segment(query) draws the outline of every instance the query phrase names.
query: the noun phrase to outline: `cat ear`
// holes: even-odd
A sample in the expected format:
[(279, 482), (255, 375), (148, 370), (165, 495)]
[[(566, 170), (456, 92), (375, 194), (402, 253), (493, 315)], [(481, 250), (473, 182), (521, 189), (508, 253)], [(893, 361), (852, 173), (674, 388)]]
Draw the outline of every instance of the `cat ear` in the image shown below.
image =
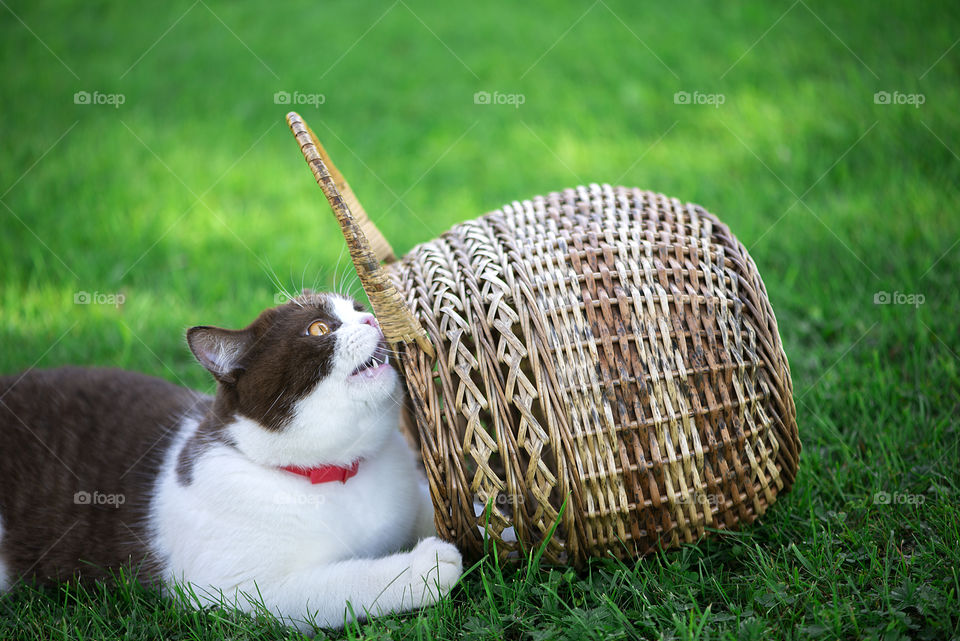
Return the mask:
[(197, 326), (189, 329), (186, 336), (189, 347), (199, 362), (219, 381), (227, 383), (235, 382), (236, 378), (233, 373), (239, 368), (240, 359), (247, 350), (252, 338), (249, 332), (245, 330), (231, 330), (208, 326)]

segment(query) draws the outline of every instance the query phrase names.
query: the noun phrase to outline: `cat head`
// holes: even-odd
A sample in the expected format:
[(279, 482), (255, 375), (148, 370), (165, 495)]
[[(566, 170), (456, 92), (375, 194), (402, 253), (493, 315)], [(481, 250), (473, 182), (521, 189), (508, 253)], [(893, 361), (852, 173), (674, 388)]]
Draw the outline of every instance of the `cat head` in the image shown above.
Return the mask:
[(398, 375), (388, 361), (389, 352), (375, 317), (351, 298), (334, 294), (319, 294), (306, 290), (303, 295), (283, 305), (263, 311), (248, 327), (238, 330), (201, 326), (188, 329), (187, 340), (192, 353), (219, 383), (214, 408), (229, 437), (248, 457), (270, 465), (308, 465), (346, 463), (371, 453), (398, 424)]

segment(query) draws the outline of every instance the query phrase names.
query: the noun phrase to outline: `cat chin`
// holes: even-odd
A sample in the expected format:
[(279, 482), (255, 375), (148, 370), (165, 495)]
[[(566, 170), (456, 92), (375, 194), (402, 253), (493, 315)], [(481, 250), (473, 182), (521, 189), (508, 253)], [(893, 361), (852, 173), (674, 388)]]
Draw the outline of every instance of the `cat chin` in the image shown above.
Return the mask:
[(401, 400), (398, 396), (398, 376), (392, 368), (379, 373), (376, 380), (366, 380), (359, 384), (333, 385), (330, 380), (296, 403), (287, 425), (277, 430), (270, 429), (250, 418), (239, 415), (225, 427), (230, 440), (250, 459), (265, 465), (280, 466), (350, 465), (355, 459), (371, 457), (381, 450), (389, 436), (397, 430)]

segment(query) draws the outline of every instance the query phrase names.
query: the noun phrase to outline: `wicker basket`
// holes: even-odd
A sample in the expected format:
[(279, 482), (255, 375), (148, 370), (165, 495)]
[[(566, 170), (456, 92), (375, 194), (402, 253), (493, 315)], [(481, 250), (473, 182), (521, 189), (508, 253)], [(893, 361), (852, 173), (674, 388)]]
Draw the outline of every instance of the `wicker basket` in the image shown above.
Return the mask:
[[(590, 556), (632, 557), (697, 539), (712, 529), (732, 529), (755, 520), (794, 482), (800, 449), (789, 369), (765, 287), (750, 256), (725, 225), (701, 207), (640, 189), (591, 185), (518, 202), (456, 227), (397, 260), (305, 122), (294, 112), (286, 120), (339, 221), (361, 281), (388, 340), (393, 344), (407, 390), (435, 507), (437, 530), (470, 557), (493, 551), (506, 558), (540, 547), (547, 562), (580, 564)], [(497, 545), (485, 547), (484, 534)], [(487, 506), (478, 516), (476, 503)]]

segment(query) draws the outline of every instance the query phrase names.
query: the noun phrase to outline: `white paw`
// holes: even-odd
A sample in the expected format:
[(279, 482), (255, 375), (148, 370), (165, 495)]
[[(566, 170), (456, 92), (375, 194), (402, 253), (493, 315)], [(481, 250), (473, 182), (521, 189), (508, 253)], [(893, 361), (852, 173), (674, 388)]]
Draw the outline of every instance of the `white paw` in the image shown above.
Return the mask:
[(415, 607), (431, 605), (450, 592), (462, 573), (462, 556), (455, 546), (436, 537), (430, 537), (420, 541), (410, 553), (413, 576), (411, 586)]

